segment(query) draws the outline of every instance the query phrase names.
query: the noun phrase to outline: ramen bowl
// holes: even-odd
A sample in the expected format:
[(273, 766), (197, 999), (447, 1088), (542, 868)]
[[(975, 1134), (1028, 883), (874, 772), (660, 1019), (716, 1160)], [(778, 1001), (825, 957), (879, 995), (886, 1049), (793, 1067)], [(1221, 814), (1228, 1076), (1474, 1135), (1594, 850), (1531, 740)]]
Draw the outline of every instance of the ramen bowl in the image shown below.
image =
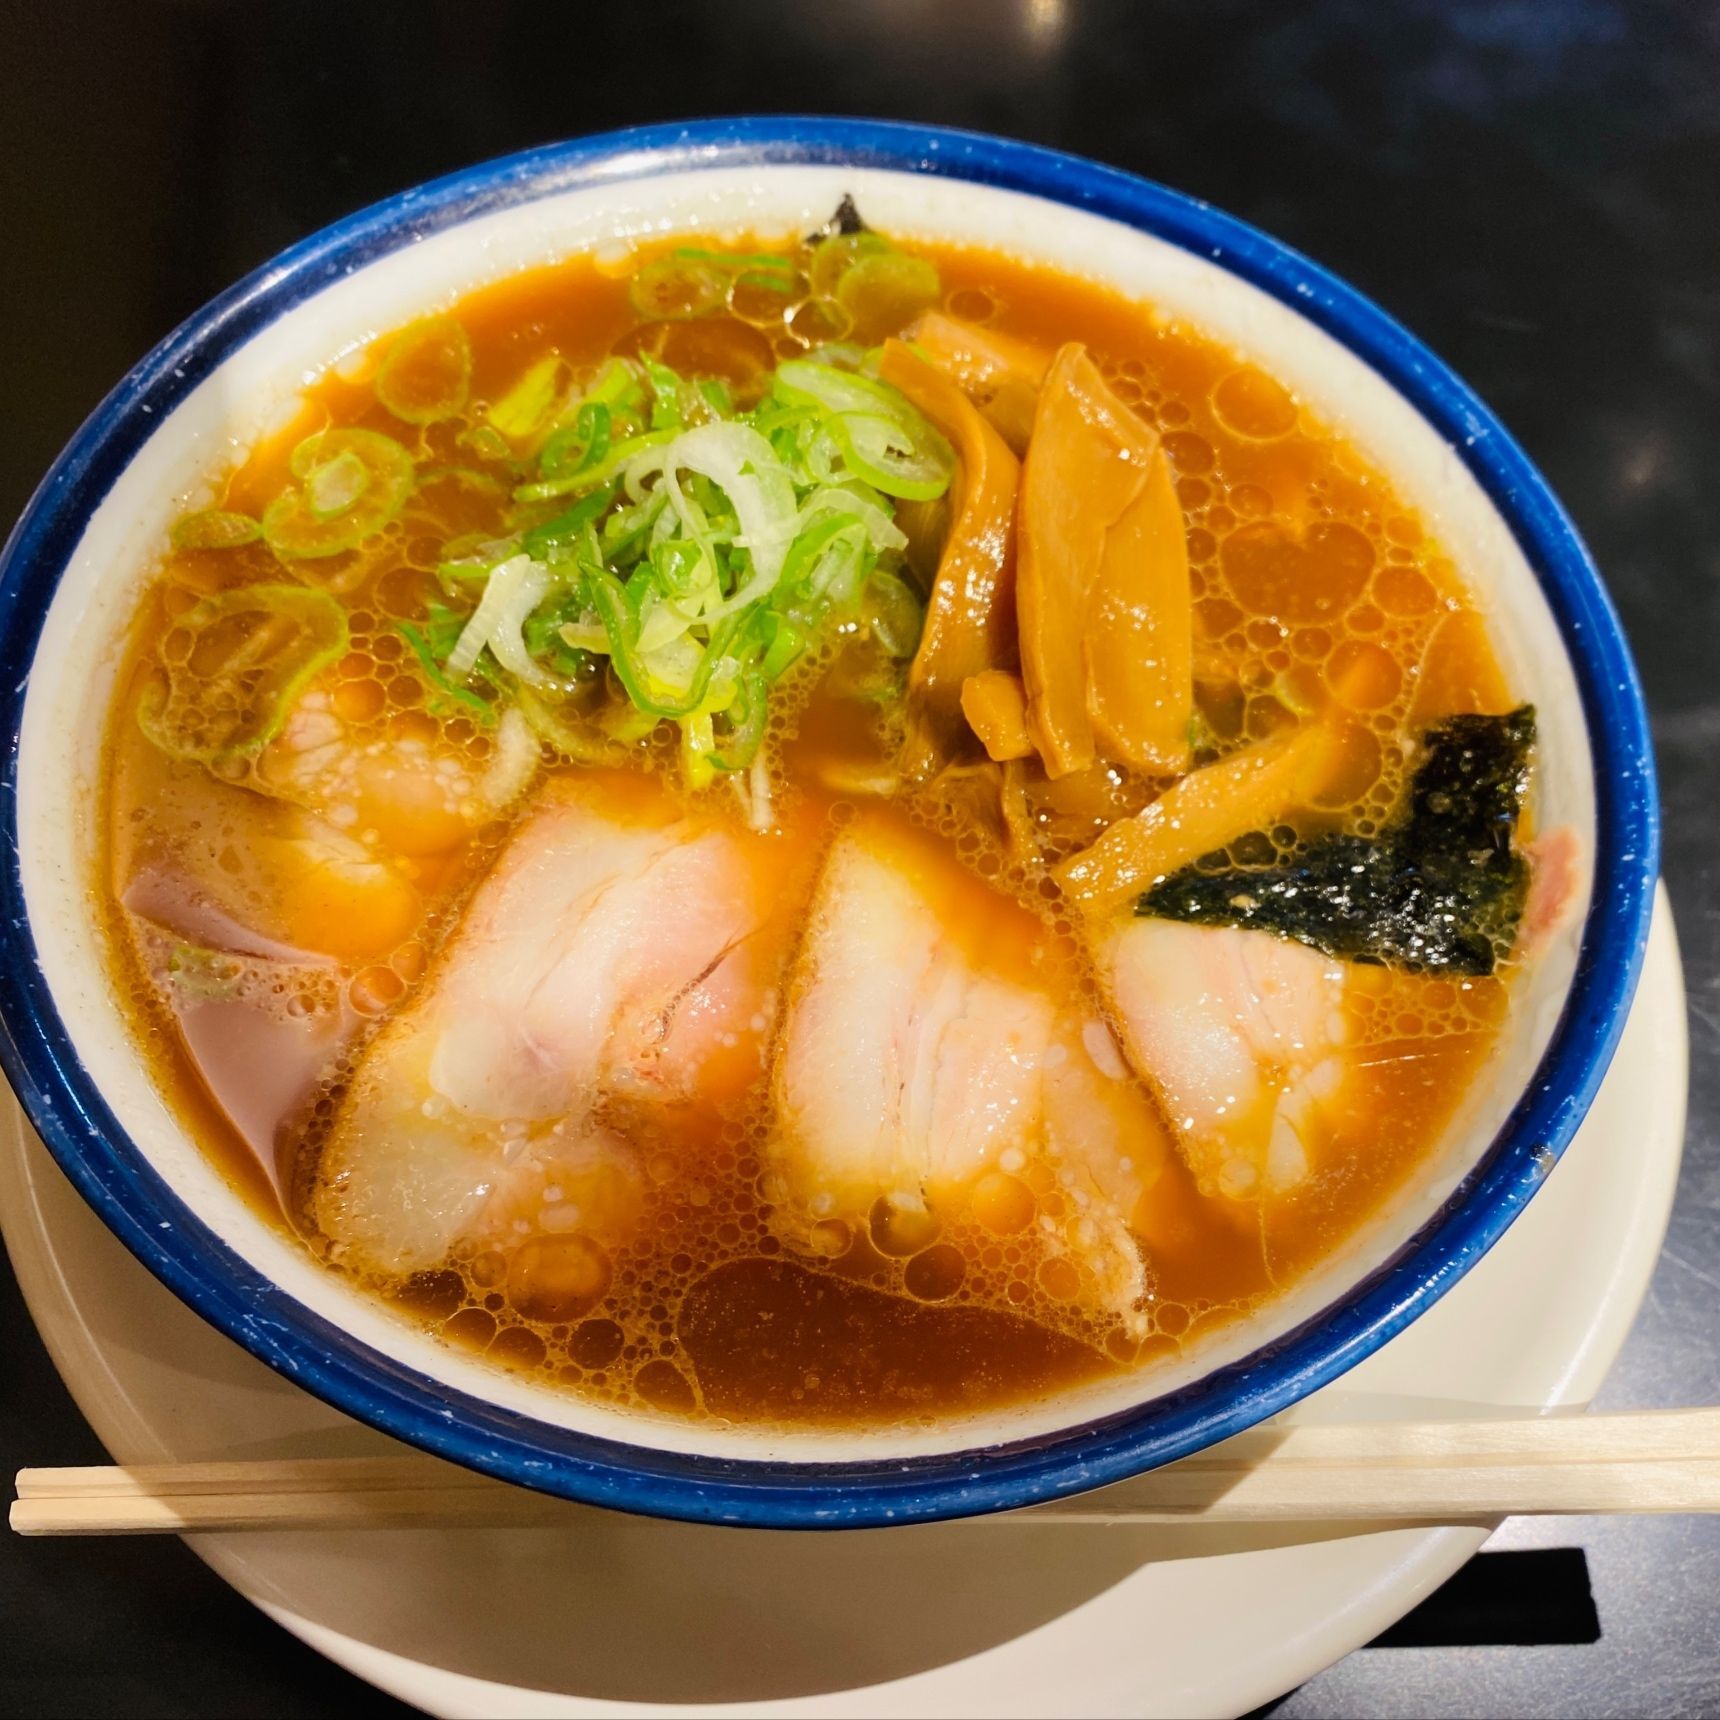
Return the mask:
[[(33, 1124), (84, 1198), (148, 1267), (203, 1317), (295, 1383), (393, 1436), (501, 1479), (614, 1509), (758, 1527), (876, 1526), (1022, 1507), (1112, 1482), (1196, 1451), (1275, 1414), (1351, 1367), (1425, 1311), (1494, 1243), (1549, 1174), (1596, 1092), (1622, 1028), (1638, 973), (1657, 870), (1656, 796), (1646, 714), (1626, 645), (1596, 570), (1547, 484), (1487, 408), (1413, 336), (1320, 267), (1230, 217), (1118, 171), (1026, 145), (956, 132), (863, 122), (773, 117), (614, 133), (513, 157), (402, 194), (300, 243), (194, 316), (117, 386), (57, 461), (7, 545), (0, 589), (0, 717), (7, 741), (0, 1059)], [(638, 1415), (565, 1395), (439, 1342), (325, 1269), (242, 1200), (173, 1114), (140, 1056), (91, 910), (103, 728), (129, 617), (156, 544), (202, 479), (276, 420), (309, 375), (431, 306), (540, 262), (675, 234), (808, 230), (847, 194), (885, 231), (1002, 250), (1151, 302), (1258, 362), (1383, 469), (1453, 555), (1485, 609), (1506, 674), (1540, 713), (1540, 820), (1578, 832), (1585, 881), (1571, 927), (1523, 974), (1494, 1056), (1412, 1183), (1289, 1293), (1172, 1362), (1005, 1409), (894, 1431), (766, 1430)]]

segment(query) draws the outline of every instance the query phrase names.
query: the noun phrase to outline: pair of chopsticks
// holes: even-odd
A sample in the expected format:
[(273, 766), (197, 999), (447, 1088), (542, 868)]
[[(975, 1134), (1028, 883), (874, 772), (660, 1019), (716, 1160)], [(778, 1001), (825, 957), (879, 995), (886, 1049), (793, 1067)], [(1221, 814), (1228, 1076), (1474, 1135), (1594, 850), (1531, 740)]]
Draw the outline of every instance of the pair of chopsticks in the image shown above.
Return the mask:
[[(1702, 1513), (1720, 1511), (1720, 1408), (1691, 1408), (1615, 1415), (1577, 1415), (1515, 1420), (1335, 1425), (1312, 1423), (1258, 1429), (1164, 1468), (1095, 1492), (1010, 1514), (1008, 1520), (1053, 1523), (1464, 1523), (1531, 1514)], [(11, 1529), (23, 1535), (206, 1533), (276, 1529), (353, 1529), (563, 1525), (579, 1520), (581, 1508), (420, 1455), (21, 1470), (10, 1515)]]

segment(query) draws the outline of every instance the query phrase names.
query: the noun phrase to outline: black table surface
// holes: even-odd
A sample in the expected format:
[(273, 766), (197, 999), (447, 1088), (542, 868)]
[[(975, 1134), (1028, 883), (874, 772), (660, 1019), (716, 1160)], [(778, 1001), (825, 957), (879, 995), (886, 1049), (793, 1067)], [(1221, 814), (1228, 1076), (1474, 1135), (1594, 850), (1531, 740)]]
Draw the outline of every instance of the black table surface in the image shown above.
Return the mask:
[[(919, 119), (1011, 134), (1100, 158), (1212, 201), (1317, 257), (1381, 302), (1478, 387), (1549, 475), (1596, 553), (1632, 635), (1653, 710), (1666, 816), (1665, 872), (1680, 923), (1690, 995), (1693, 1104), (1679, 1201), (1650, 1296), (1600, 1402), (1614, 1408), (1720, 1401), (1720, 909), (1720, 694), (1720, 5), (1680, 0), (804, 0), (384, 4), (377, 0), (4, 0), (0, 5), (0, 514), (11, 519), (76, 424), (132, 361), (218, 289), (325, 222), (416, 181), (528, 145), (635, 122), (748, 111), (821, 111)], [(1388, 1638), (1322, 1674), (1275, 1706), (1277, 1715), (1720, 1715), (1720, 1522), (1677, 1519), (1510, 1524), (1460, 1579)], [(0, 1715), (374, 1715), (406, 1711), (324, 1663), (224, 1588), (177, 1542), (42, 1543), (0, 1538)], [(0, 1468), (101, 1459), (6, 1278), (0, 1285)]]

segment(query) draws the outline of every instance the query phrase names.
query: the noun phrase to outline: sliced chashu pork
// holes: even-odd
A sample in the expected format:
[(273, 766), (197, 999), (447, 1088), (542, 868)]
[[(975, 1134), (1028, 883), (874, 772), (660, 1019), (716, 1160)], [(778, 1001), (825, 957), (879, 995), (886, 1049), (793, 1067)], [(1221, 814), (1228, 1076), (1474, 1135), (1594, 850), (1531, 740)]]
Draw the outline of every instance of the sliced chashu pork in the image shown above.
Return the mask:
[(1123, 921), (1095, 939), (1096, 962), (1132, 1063), (1156, 1092), (1202, 1194), (1247, 1204), (1283, 1196), (1351, 1154), (1379, 1155), (1397, 1135), (1434, 1128), (1452, 1114), (1493, 1041), (1509, 1000), (1501, 978), (1427, 974), (1341, 960), (1266, 930), (1190, 924), (1140, 916)]
[(534, 1237), (578, 1234), (609, 1244), (625, 1235), (639, 1213), (642, 1171), (630, 1140), (644, 1116), (689, 1122), (700, 1108), (727, 1105), (759, 1077), (774, 1021), (779, 981), (798, 911), (791, 882), (798, 860), (792, 839), (751, 835), (725, 823), (678, 816), (640, 784), (586, 779), (547, 788), (475, 895), (421, 992), (383, 1029), (364, 1055), (322, 1154), (313, 1202), (316, 1224), (351, 1262), (396, 1275), (439, 1264), (457, 1249), (511, 1248)]
[(1344, 1077), (1350, 1028), (1345, 1008), (1347, 964), (1271, 933), (1244, 929), (1196, 926), (1149, 917), (1124, 920), (1100, 945), (1100, 965), (1131, 1060), (1156, 1088), (1202, 1192), (1244, 1201), (1282, 1192), (1307, 1176), (1320, 1105), (1336, 1093)]
[(1133, 1225), (1170, 1151), (1163, 1126), (1101, 1019), (1050, 959), (1049, 934), (1030, 915), (966, 872), (952, 854), (883, 813), (860, 817), (836, 839), (821, 875), (792, 985), (775, 1076), (777, 1123), (773, 1162), (780, 1228), (804, 1242), (827, 1220), (877, 1228), (876, 1206), (912, 1231), (914, 1214), (951, 1218), (967, 1210), (993, 1230), (1033, 1229), (1046, 1249), (1081, 1269), (1086, 1294), (1132, 1321), (1145, 1280)]

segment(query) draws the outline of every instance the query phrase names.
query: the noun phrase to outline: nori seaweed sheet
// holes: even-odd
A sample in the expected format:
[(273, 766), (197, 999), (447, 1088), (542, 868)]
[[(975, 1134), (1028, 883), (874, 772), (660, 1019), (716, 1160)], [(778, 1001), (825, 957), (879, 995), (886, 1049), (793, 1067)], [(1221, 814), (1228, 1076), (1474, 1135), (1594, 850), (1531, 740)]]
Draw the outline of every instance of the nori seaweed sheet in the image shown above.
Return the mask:
[(806, 236), (805, 243), (814, 244), (825, 238), (850, 235), (869, 230), (859, 212), (851, 194), (844, 193), (832, 216), (823, 226)]
[(1344, 959), (1421, 971), (1489, 975), (1514, 942), (1528, 884), (1529, 864), (1513, 844), (1536, 730), (1533, 706), (1524, 706), (1504, 716), (1456, 715), (1424, 734), (1425, 755), (1413, 775), (1405, 814), (1376, 840), (1340, 834), (1318, 839), (1281, 864), (1208, 870), (1198, 862), (1164, 879), (1137, 901), (1137, 915), (1270, 930)]

